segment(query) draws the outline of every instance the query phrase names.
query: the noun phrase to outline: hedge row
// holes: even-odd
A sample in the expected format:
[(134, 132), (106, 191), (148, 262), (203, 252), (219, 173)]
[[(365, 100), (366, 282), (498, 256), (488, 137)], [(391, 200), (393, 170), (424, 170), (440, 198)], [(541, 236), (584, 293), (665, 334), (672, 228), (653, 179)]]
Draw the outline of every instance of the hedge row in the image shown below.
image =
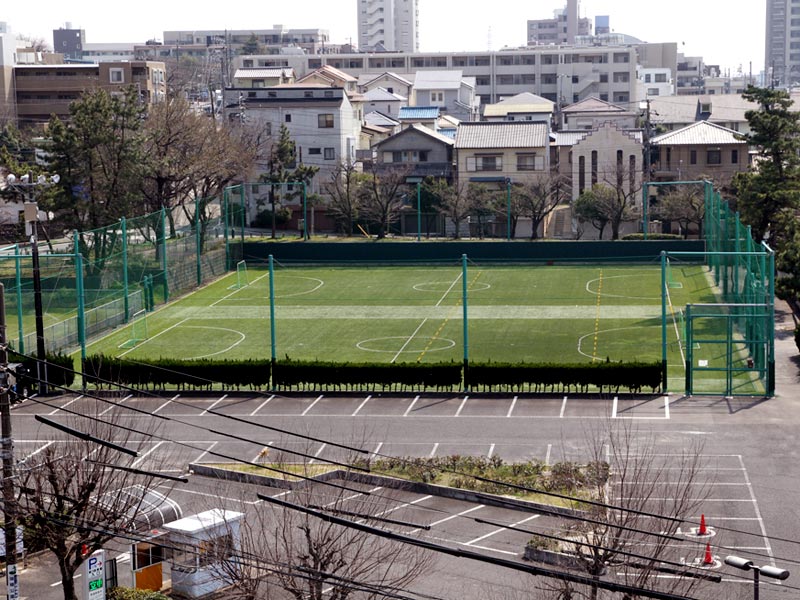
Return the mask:
[[(84, 367), (86, 382), (101, 388), (118, 384), (138, 388), (212, 389), (218, 383), (225, 389), (259, 389), (270, 388), (282, 391), (379, 391), (384, 392), (417, 390), (452, 391), (463, 389), (464, 373), (459, 363), (424, 364), (418, 363), (379, 364), (361, 363), (342, 363), (286, 360), (277, 362), (272, 370), (269, 360), (230, 361), (226, 360), (179, 360), (165, 359), (131, 362), (103, 355), (88, 356)], [(617, 391), (621, 389), (636, 392), (644, 390), (656, 391), (661, 387), (662, 369), (660, 363), (621, 363), (604, 362), (581, 364), (530, 364), (474, 363), (469, 365), (467, 387), (481, 391), (560, 392)]]
[[(74, 384), (75, 375), (73, 358), (63, 354), (58, 353), (54, 354), (46, 354), (47, 365), (47, 377), (50, 384), (57, 388), (63, 388), (70, 387)], [(36, 378), (37, 374), (37, 361), (32, 358), (28, 358), (9, 350), (8, 355), (9, 362), (14, 363), (21, 363), (28, 371), (31, 381), (17, 382), (19, 387), (26, 387), (30, 390), (33, 384), (32, 380)]]

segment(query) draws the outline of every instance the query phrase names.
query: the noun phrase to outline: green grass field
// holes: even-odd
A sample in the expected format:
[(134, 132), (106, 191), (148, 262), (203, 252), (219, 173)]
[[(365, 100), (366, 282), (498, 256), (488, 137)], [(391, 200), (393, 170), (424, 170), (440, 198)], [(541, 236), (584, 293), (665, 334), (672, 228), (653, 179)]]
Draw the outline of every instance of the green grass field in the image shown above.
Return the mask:
[[(469, 265), (467, 272), (468, 340), (470, 361), (519, 362), (576, 362), (636, 360), (655, 361), (661, 360), (661, 268), (657, 264), (629, 266), (519, 266)], [(275, 268), (275, 297), (276, 358), (362, 362), (460, 362), (463, 358), (463, 283), (461, 266), (370, 267), (330, 268)], [(133, 336), (129, 326), (91, 344), (86, 351), (138, 359), (163, 357), (235, 359), (270, 356), (269, 272), (250, 267), (247, 286), (236, 289), (236, 272), (147, 316), (147, 338), (129, 349), (124, 346)], [(670, 288), (667, 332), (670, 389), (682, 389), (684, 378), (684, 350), (678, 340), (683, 334), (678, 312), (688, 303), (715, 302), (714, 290), (705, 266), (691, 265), (673, 268), (672, 277), (678, 285)], [(697, 348), (694, 355), (710, 362), (722, 360)], [(720, 350), (709, 343), (708, 352), (715, 355)]]

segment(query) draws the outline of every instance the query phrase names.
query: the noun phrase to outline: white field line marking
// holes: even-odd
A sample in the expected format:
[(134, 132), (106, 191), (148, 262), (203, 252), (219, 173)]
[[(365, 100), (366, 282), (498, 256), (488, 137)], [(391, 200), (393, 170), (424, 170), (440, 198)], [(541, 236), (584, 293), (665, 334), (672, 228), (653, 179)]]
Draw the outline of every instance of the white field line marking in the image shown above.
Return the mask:
[(365, 399), (357, 408), (352, 414), (353, 415), (350, 416), (355, 417), (367, 402), (371, 399), (371, 395), (368, 395)]
[(372, 456), (377, 456), (379, 453), (384, 443), (385, 442), (379, 442), (374, 451), (372, 452)]
[(774, 558), (769, 539), (766, 532), (765, 527), (759, 507), (742, 457), (740, 454), (738, 457), (741, 465), (745, 482), (749, 490), (754, 509), (761, 531), (764, 542), (773, 567), (774, 565)]
[(75, 402), (83, 398), (83, 395), (80, 395), (63, 405), (55, 409), (46, 416), (51, 416), (55, 415), (58, 411), (69, 406)]
[(252, 412), (251, 412), (249, 416), (254, 416), (264, 407), (276, 396), (272, 395), (268, 398), (261, 404)]
[(98, 416), (104, 416), (112, 410), (122, 404), (134, 395), (130, 394), (121, 399), (121, 400), (113, 404), (101, 412), (100, 412)]
[(407, 409), (403, 415), (403, 417), (407, 417), (412, 410), (419, 399), (420, 397), (421, 396), (417, 395)]
[(564, 416), (568, 400), (568, 396), (564, 396), (559, 416), (559, 418), (564, 418)]
[(463, 409), (466, 404), (469, 397), (470, 396), (465, 396), (460, 405), (455, 415), (455, 417), (459, 417), (460, 416)]
[(171, 403), (176, 400), (180, 397), (179, 393), (172, 398), (167, 401), (155, 409), (152, 413), (152, 414), (156, 414), (157, 413)]
[(149, 337), (137, 346), (133, 347), (118, 355), (117, 354), (117, 358), (120, 358), (126, 355), (136, 349), (173, 329), (178, 327), (190, 319), (186, 318), (159, 332), (151, 337)]
[(219, 442), (216, 441), (211, 443), (207, 450), (202, 453), (198, 458), (193, 461), (194, 463), (198, 463), (206, 456), (204, 455), (208, 454)]
[(156, 443), (153, 447), (143, 454), (139, 456), (136, 460), (131, 463), (131, 466), (134, 467), (142, 462), (145, 458), (151, 454), (160, 446), (167, 442), (163, 441), (159, 441), (161, 442)]
[(685, 371), (685, 357), (682, 344), (681, 343), (681, 337), (676, 318), (675, 317), (675, 311), (672, 303), (668, 285), (665, 286), (666, 291), (666, 295), (668, 302), (670, 314), (673, 324), (675, 330), (678, 347), (681, 357), (681, 363), (684, 367)]
[[(323, 508), (328, 508), (337, 504), (341, 503), (361, 497), (365, 495), (365, 493), (356, 493), (352, 495), (336, 500), (327, 504), (323, 505)], [(383, 488), (380, 486), (371, 489), (366, 492), (370, 494), (377, 492)]]
[(313, 459), (309, 460), (309, 464), (315, 463), (314, 462), (317, 457), (318, 458), (325, 448), (327, 444), (323, 443), (314, 455), (315, 459)]
[(515, 407), (518, 400), (518, 396), (514, 396), (510, 407), (506, 415), (507, 418), (511, 418), (512, 415)]
[[(213, 307), (219, 303), (231, 297), (237, 293), (245, 287), (243, 287), (235, 290), (231, 293), (219, 299), (213, 303), (208, 306)], [(268, 272), (261, 276), (256, 278), (253, 282), (248, 284), (248, 286), (254, 284), (264, 278), (269, 276), (269, 272)]]
[(203, 416), (207, 414), (209, 412), (208, 411), (212, 410), (220, 403), (226, 399), (228, 395), (226, 394), (225, 394), (217, 400), (210, 406), (202, 412), (199, 416)]
[(430, 458), (433, 458), (435, 455), (438, 449), (439, 445), (438, 441), (437, 443), (435, 443), (432, 450), (429, 455)]
[(670, 400), (669, 396), (664, 395), (664, 403), (665, 417), (668, 421), (670, 418)]
[(618, 404), (618, 398), (616, 395), (613, 399), (612, 406), (612, 413), (611, 418), (617, 418)]
[[(398, 351), (389, 363), (393, 364), (400, 356), (404, 352), (406, 348), (416, 336), (429, 319), (430, 318), (426, 317)], [(439, 307), (462, 277), (462, 273), (460, 271), (458, 276), (435, 305), (433, 307)]]
[(319, 395), (301, 414), (301, 416), (306, 416), (309, 411), (324, 397), (323, 395)]
[(487, 457), (490, 458), (491, 458), (495, 450), (495, 445), (493, 442), (490, 446), (490, 448)]
[[(433, 522), (428, 525), (432, 528), (434, 527), (451, 520), (465, 515), (480, 509), (484, 507), (484, 505), (480, 505), (465, 510), (459, 513), (455, 514), (449, 516)], [(412, 535), (419, 532), (421, 529), (415, 529), (411, 531), (406, 535)]]
[(550, 461), (552, 448), (552, 444), (548, 444), (545, 460), (545, 465), (548, 466), (550, 465)]
[[(470, 546), (478, 542), (493, 536), (499, 533), (507, 531), (507, 527), (502, 527), (491, 532), (483, 535), (470, 541), (463, 543), (467, 546)], [(541, 516), (537, 514), (528, 517), (522, 520), (512, 524), (511, 527), (516, 527)]]

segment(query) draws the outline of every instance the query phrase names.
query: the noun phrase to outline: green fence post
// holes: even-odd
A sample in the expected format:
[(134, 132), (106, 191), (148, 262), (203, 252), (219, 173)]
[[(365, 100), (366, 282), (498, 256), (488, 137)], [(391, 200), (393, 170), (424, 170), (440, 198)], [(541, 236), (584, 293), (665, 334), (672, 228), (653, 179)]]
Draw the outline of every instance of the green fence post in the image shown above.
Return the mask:
[[(81, 370), (83, 373), (86, 357), (85, 304), (85, 299), (83, 273), (83, 258), (80, 252), (79, 239), (79, 233), (76, 229), (74, 233), (75, 257), (77, 309), (77, 331), (78, 339), (81, 350)], [(127, 316), (127, 301), (126, 304), (126, 318)], [(125, 299), (127, 300), (127, 290)], [(126, 270), (128, 265), (125, 265)]]
[(304, 241), (308, 241), (309, 239), (308, 216), (307, 213), (307, 190), (305, 182), (300, 182), (302, 186), (303, 202), (303, 237)]
[(768, 290), (767, 298), (769, 302), (769, 306), (767, 316), (767, 370), (767, 396), (772, 398), (775, 394), (775, 305), (774, 301), (775, 295), (775, 253), (764, 244), (769, 253)]
[(15, 257), (16, 277), (15, 281), (16, 285), (17, 309), (18, 339), (18, 350), (20, 354), (25, 354), (24, 337), (23, 312), (23, 303), (21, 268), (21, 260), (19, 244), (15, 244)]
[(270, 325), (271, 357), (271, 366), (274, 374), (274, 370), (276, 361), (276, 334), (275, 311), (274, 273), (274, 262), (273, 255), (270, 254), (268, 258), (269, 264), (269, 303)]
[(244, 245), (245, 237), (246, 215), (246, 192), (245, 185), (243, 182), (240, 186), (241, 212), (241, 233), (242, 255), (239, 259), (244, 260)]
[[(124, 316), (124, 322), (128, 323), (130, 315), (129, 298), (128, 252), (127, 225), (125, 217), (120, 218), (121, 223), (122, 239), (123, 280)], [(78, 239), (76, 236), (76, 248), (78, 244)]]
[(643, 239), (646, 240), (648, 239), (648, 228), (649, 230), (648, 221), (648, 203), (649, 205), (648, 196), (648, 192), (649, 184), (645, 182), (642, 187), (642, 198), (643, 218), (642, 222), (643, 232)]
[(692, 370), (693, 360), (693, 338), (692, 305), (687, 303), (686, 310), (686, 338), (685, 342), (686, 346), (685, 365), (685, 394), (689, 396), (693, 395), (693, 374)]
[(229, 188), (223, 188), (222, 210), (223, 214), (224, 237), (225, 255), (225, 267), (226, 271), (231, 269), (230, 245), (229, 242), (229, 218), (228, 214), (229, 210)]
[(462, 313), (463, 327), (463, 369), (464, 385), (465, 391), (469, 391), (469, 351), (468, 328), (468, 301), (467, 292), (468, 288), (467, 279), (467, 254), (462, 254), (462, 301), (463, 309)]
[(194, 220), (195, 234), (196, 256), (196, 279), (198, 288), (202, 283), (201, 252), (202, 247), (201, 240), (201, 234), (200, 229), (201, 225), (201, 221), (199, 217), (199, 199), (195, 197), (195, 211)]
[(667, 354), (668, 350), (667, 335), (667, 280), (666, 273), (667, 255), (666, 251), (661, 251), (661, 307), (662, 317), (661, 321), (662, 351), (662, 389), (665, 394), (668, 390), (668, 370)]
[(166, 212), (164, 207), (161, 208), (161, 227), (162, 237), (161, 241), (162, 247), (162, 260), (163, 284), (164, 302), (167, 303), (169, 299), (168, 269), (167, 256), (167, 248), (166, 239), (167, 235), (166, 224)]

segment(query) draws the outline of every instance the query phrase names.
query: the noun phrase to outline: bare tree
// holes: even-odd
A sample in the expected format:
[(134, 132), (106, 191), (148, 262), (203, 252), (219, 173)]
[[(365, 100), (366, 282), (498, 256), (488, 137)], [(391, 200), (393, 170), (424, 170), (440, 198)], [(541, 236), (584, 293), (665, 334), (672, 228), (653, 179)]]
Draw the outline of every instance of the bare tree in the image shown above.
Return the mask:
[(599, 230), (601, 239), (605, 225), (611, 226), (611, 240), (618, 240), (621, 223), (635, 220), (637, 213), (633, 200), (634, 196), (624, 185), (612, 186), (605, 183), (600, 183), (593, 186), (592, 190), (581, 194), (576, 210), (578, 217), (591, 222)]
[[(599, 503), (588, 510), (589, 520), (572, 526), (565, 535), (576, 542), (571, 549), (587, 574), (598, 580), (611, 568), (626, 584), (641, 588), (655, 588), (685, 596), (703, 581), (697, 578), (677, 576), (665, 579), (658, 578), (662, 561), (676, 558), (670, 555), (670, 546), (682, 523), (694, 517), (710, 490), (711, 482), (703, 475), (704, 463), (701, 444), (694, 444), (677, 455), (666, 457), (661, 454), (652, 435), (641, 435), (632, 425), (624, 424), (591, 431), (588, 436), (589, 458), (586, 481), (591, 494)], [(601, 597), (599, 587), (592, 586), (585, 594), (571, 596), (596, 600)]]
[[(26, 458), (17, 466), (18, 488), (18, 515), (32, 541), (43, 546), (56, 557), (60, 573), (64, 600), (77, 600), (74, 578), (77, 570), (88, 556), (121, 533), (132, 531), (148, 523), (141, 521), (154, 507), (145, 504), (146, 496), (154, 494), (156, 487), (165, 500), (171, 489), (170, 485), (162, 486), (163, 480), (135, 469), (134, 457), (90, 440), (77, 440), (64, 434), (57, 434), (57, 442), (46, 446), (39, 452)], [(133, 451), (143, 451), (147, 444), (147, 436), (136, 436), (112, 423), (95, 419), (73, 417), (68, 420), (69, 426), (88, 434), (94, 438), (109, 441)], [(48, 438), (53, 437), (48, 429)]]
[(327, 209), (333, 216), (345, 235), (349, 237), (353, 235), (354, 223), (358, 218), (363, 198), (360, 191), (364, 183), (364, 176), (358, 168), (357, 163), (347, 162), (338, 164), (331, 176), (330, 180), (325, 186), (325, 190), (329, 197)]
[(699, 229), (702, 225), (704, 217), (705, 201), (703, 191), (696, 186), (686, 185), (681, 185), (659, 199), (659, 204), (656, 212), (659, 218), (665, 221), (678, 223), (684, 238), (688, 237), (691, 225), (696, 225)]
[(515, 189), (522, 211), (522, 215), (531, 219), (531, 239), (537, 239), (539, 227), (556, 208), (566, 195), (567, 183), (567, 178), (554, 170), (531, 181), (527, 181)]
[(381, 239), (385, 238), (389, 229), (399, 218), (403, 205), (402, 190), (406, 184), (406, 179), (412, 169), (402, 168), (387, 170), (379, 173), (374, 166), (361, 189), (362, 197), (362, 208), (361, 213), (366, 220), (378, 229), (377, 238)]
[(439, 200), (438, 210), (454, 225), (453, 238), (460, 239), (462, 226), (468, 219), (472, 209), (472, 199), (469, 193), (470, 187), (476, 184), (460, 183), (455, 183), (451, 186), (445, 179), (434, 179), (425, 181), (424, 186), (427, 192)]

